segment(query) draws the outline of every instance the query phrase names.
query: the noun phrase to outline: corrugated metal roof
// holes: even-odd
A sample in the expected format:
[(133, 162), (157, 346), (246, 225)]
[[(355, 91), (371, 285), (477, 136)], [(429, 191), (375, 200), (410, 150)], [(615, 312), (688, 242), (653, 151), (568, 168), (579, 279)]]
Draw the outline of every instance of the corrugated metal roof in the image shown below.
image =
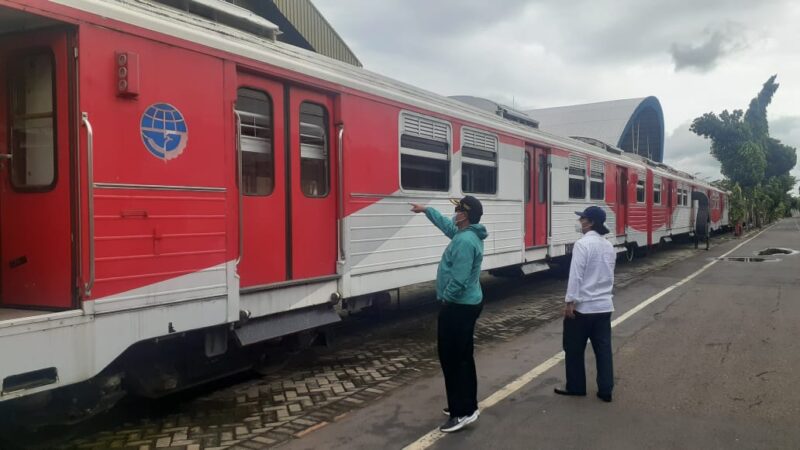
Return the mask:
[(355, 55), (329, 23), (313, 4), (310, 0), (272, 0), (279, 10), (318, 53), (322, 54), (359, 67), (363, 66)]

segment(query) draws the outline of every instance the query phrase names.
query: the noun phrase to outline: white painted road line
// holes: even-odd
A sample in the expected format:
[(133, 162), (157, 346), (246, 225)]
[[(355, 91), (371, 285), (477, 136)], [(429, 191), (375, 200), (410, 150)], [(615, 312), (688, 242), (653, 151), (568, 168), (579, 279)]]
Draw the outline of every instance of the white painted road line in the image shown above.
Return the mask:
[[(479, 403), (479, 408), (483, 410), (490, 408), (511, 395), (539, 376), (555, 366), (564, 359), (565, 353), (561, 351), (500, 389)], [(664, 296), (673, 290), (693, 279), (721, 260), (714, 259), (686, 277), (645, 300), (613, 321), (611, 327), (615, 327), (635, 314)], [(428, 448), (447, 435), (436, 428), (405, 447), (404, 450), (422, 450)], [(718, 258), (724, 258), (762, 234), (774, 225), (773, 224), (758, 233), (754, 236), (742, 242)]]

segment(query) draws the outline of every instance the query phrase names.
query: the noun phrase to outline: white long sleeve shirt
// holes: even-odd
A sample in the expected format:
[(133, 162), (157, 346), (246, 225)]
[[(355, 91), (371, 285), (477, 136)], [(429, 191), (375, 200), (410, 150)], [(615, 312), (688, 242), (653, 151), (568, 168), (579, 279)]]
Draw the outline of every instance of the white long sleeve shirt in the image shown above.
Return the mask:
[(573, 250), (566, 298), (566, 302), (575, 302), (575, 311), (584, 314), (613, 312), (613, 290), (616, 255), (612, 244), (595, 231), (589, 231), (575, 243)]

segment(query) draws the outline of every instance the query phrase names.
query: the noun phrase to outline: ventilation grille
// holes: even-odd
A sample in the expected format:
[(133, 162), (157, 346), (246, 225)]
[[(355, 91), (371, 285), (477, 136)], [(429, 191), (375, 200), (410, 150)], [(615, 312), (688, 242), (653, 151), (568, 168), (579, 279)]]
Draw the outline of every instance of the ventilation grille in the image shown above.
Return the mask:
[(604, 175), (604, 164), (602, 161), (598, 161), (592, 160), (591, 163), (591, 177), (595, 178), (599, 178), (602, 179)]
[(497, 139), (492, 135), (467, 129), (464, 129), (464, 131), (462, 147), (469, 147), (475, 149), (487, 151), (496, 152), (497, 148)]
[(582, 158), (574, 156), (570, 156), (569, 161), (569, 173), (573, 175), (579, 175), (583, 176), (586, 172), (586, 160)]
[(403, 127), (403, 134), (414, 136), (441, 142), (449, 143), (449, 125), (418, 116), (406, 115), (402, 115)]

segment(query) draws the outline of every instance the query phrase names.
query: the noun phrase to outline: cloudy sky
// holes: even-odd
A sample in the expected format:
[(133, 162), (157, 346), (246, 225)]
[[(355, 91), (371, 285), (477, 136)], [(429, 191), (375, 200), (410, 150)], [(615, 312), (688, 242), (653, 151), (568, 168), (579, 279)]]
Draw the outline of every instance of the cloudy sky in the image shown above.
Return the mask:
[[(668, 2), (649, 0), (482, 0), (312, 0), (368, 69), (443, 95), (476, 95), (524, 109), (558, 106), (655, 95), (664, 109), (666, 130), (665, 161), (687, 171), (715, 179), (720, 177), (719, 165), (709, 154), (710, 143), (687, 130), (692, 119), (706, 112), (720, 112), (724, 109), (745, 109), (770, 75), (777, 74), (781, 85), (768, 110), (772, 136), (800, 149), (800, 26), (800, 2), (793, 0), (672, 0)], [(800, 167), (792, 172), (800, 179)]]

